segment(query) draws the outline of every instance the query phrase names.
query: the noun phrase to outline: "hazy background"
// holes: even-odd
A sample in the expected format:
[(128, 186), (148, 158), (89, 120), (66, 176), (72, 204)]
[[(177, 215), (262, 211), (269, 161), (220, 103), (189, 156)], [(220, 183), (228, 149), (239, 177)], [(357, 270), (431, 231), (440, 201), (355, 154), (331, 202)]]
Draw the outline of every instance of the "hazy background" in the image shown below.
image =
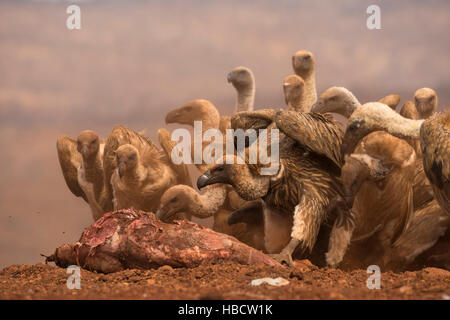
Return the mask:
[[(282, 80), (291, 73), (291, 55), (299, 49), (307, 49), (315, 53), (317, 64), (317, 87), (319, 94), (332, 85), (347, 86), (362, 102), (376, 100), (389, 93), (399, 93), (404, 101), (411, 98), (417, 88), (428, 86), (438, 91), (441, 109), (450, 102), (450, 62), (449, 55), (450, 1), (363, 1), (359, 0), (339, 1), (212, 1), (189, 0), (175, 1), (99, 1), (0, 1), (0, 267), (15, 263), (31, 263), (41, 261), (40, 253), (50, 253), (60, 244), (76, 241), (84, 228), (92, 222), (88, 207), (81, 198), (74, 197), (66, 186), (58, 163), (55, 144), (58, 135), (64, 134), (76, 137), (82, 129), (93, 129), (105, 137), (114, 125), (123, 124), (137, 130), (147, 129), (151, 139), (156, 139), (156, 129), (164, 126), (164, 117), (169, 110), (197, 98), (210, 99), (223, 114), (231, 114), (235, 101), (235, 91), (226, 81), (226, 75), (234, 67), (242, 65), (252, 68), (256, 78), (256, 108), (283, 107)], [(71, 31), (66, 28), (66, 6), (76, 2), (81, 8), (82, 29)], [(366, 9), (371, 3), (381, 6), (382, 31), (366, 29)]]

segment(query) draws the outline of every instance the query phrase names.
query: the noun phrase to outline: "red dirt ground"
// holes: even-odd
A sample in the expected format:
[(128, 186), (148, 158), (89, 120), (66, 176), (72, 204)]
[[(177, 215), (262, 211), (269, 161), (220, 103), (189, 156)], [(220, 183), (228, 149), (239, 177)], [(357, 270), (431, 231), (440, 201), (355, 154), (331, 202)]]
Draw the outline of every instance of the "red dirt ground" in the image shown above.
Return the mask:
[[(295, 268), (280, 267), (254, 266), (245, 266), (229, 263), (197, 267), (190, 269), (182, 268), (176, 269), (166, 266), (153, 270), (128, 270), (110, 274), (100, 274), (81, 270), (81, 290), (69, 290), (66, 286), (68, 275), (65, 269), (40, 263), (33, 265), (12, 265), (0, 271), (0, 299), (258, 299), (450, 299), (450, 272), (440, 268), (427, 268), (417, 271), (408, 271), (399, 273), (389, 272), (381, 273), (381, 289), (370, 290), (365, 286), (369, 276), (364, 269), (347, 272), (338, 269), (320, 268), (313, 265), (307, 260), (295, 261)], [(276, 287), (265, 284), (257, 287), (250, 286), (251, 280), (264, 277), (282, 277), (289, 280), (289, 284), (282, 287)]]

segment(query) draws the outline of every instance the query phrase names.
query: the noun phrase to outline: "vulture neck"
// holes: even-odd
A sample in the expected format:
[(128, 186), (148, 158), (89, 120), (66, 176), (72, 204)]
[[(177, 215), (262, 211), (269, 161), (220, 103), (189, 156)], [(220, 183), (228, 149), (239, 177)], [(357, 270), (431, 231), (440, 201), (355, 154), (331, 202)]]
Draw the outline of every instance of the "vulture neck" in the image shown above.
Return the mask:
[(190, 213), (195, 216), (203, 218), (209, 217), (215, 214), (224, 203), (227, 195), (226, 188), (224, 185), (219, 184), (204, 187), (205, 193), (201, 194), (196, 194), (190, 205)]
[(301, 112), (309, 112), (311, 108), (306, 108), (305, 104), (306, 105), (302, 95), (296, 95), (289, 100), (287, 104), (288, 105), (288, 109)]
[(412, 120), (404, 118), (400, 116), (401, 120), (396, 119), (392, 119), (389, 121), (382, 122), (381, 126), (389, 133), (400, 138), (405, 139), (407, 138), (418, 139), (420, 138), (420, 129), (422, 124), (425, 120)]
[(255, 90), (254, 85), (255, 84), (251, 83), (246, 86), (238, 89), (237, 90), (237, 100), (235, 110), (235, 114), (236, 112), (247, 111), (252, 111), (253, 109), (254, 104)]
[(147, 177), (147, 169), (139, 162), (137, 166), (133, 169), (126, 172), (122, 178), (122, 179), (127, 185), (136, 187), (140, 185), (142, 181), (144, 181)]
[(317, 101), (317, 96), (315, 78), (315, 67), (312, 67), (311, 69), (305, 72), (306, 71), (297, 71), (296, 69), (296, 74), (301, 77), (304, 81), (304, 102), (305, 100), (304, 106), (306, 107), (304, 112), (309, 112), (311, 108)]
[(82, 166), (85, 171), (86, 175), (91, 175), (96, 173), (100, 171), (103, 172), (103, 161), (100, 152), (98, 151), (95, 157), (91, 157), (86, 159), (83, 159), (82, 164)]
[(360, 103), (355, 96), (351, 94), (352, 95), (348, 95), (344, 103), (345, 106), (341, 109), (343, 111), (341, 112), (336, 112), (347, 118), (349, 118), (356, 109), (361, 105)]

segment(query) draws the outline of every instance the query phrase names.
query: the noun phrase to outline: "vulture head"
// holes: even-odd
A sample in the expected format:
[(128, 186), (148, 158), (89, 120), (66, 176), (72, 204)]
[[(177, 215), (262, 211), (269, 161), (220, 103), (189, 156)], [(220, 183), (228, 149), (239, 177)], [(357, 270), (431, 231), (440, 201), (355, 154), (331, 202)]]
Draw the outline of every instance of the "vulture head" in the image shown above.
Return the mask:
[(228, 73), (227, 78), (228, 83), (231, 83), (238, 91), (244, 89), (253, 87), (254, 83), (254, 77), (252, 71), (248, 68), (242, 66), (234, 68), (231, 72)]
[(185, 185), (176, 185), (166, 190), (161, 198), (160, 202), (160, 206), (157, 211), (156, 214), (159, 219), (164, 222), (171, 222), (177, 219), (182, 219), (187, 216), (186, 210), (190, 207), (190, 204), (194, 202), (196, 197), (198, 197), (195, 191), (191, 188)]
[(211, 123), (213, 127), (218, 128), (220, 121), (220, 116), (218, 111), (214, 105), (210, 101), (202, 99), (198, 99), (189, 102), (182, 106), (169, 112), (166, 116), (165, 120), (166, 124), (170, 124), (175, 123), (184, 124), (193, 126), (195, 121), (207, 121)]
[(360, 104), (356, 97), (347, 89), (343, 87), (331, 87), (322, 93), (318, 99), (316, 103), (311, 110), (313, 112), (320, 113), (324, 113), (331, 112), (336, 113), (348, 118)]
[(81, 132), (77, 139), (77, 148), (78, 152), (80, 152), (82, 156), (85, 161), (89, 159), (91, 159), (97, 155), (100, 145), (100, 139), (97, 133), (91, 130), (86, 130)]
[(265, 196), (268, 192), (270, 187), (271, 176), (267, 175), (260, 175), (259, 168), (255, 165), (239, 164), (236, 156), (227, 155), (224, 160), (222, 164), (217, 164), (205, 172), (198, 178), (197, 183), (198, 190), (206, 186), (221, 183), (232, 185), (239, 196), (245, 200), (255, 200)]
[(305, 85), (304, 81), (300, 76), (296, 75), (290, 75), (284, 79), (283, 85), (283, 89), (285, 98), (285, 101), (288, 106), (290, 105), (294, 105), (299, 102), (301, 101), (304, 89), (304, 85)]
[(139, 161), (139, 152), (135, 147), (130, 144), (124, 144), (119, 147), (115, 152), (116, 164), (118, 169), (119, 177), (122, 178), (126, 173), (131, 171), (138, 167)]
[(298, 50), (292, 57), (292, 66), (296, 74), (304, 78), (308, 75), (312, 74), (314, 72), (315, 68), (315, 60), (314, 56), (311, 52), (304, 50)]
[(416, 108), (420, 115), (420, 119), (425, 119), (431, 116), (437, 109), (438, 102), (438, 98), (436, 93), (433, 89), (427, 88), (421, 88), (416, 91), (414, 95), (415, 104)]
[(415, 120), (407, 119), (403, 117), (386, 105), (378, 102), (369, 102), (356, 109), (351, 116), (348, 121), (346, 130), (341, 147), (341, 152), (343, 156), (352, 154), (358, 142), (365, 136), (374, 131), (385, 131), (397, 137), (404, 139), (408, 138), (419, 139), (420, 133), (420, 127), (423, 121), (424, 120)]
[(391, 94), (384, 97), (378, 101), (387, 105), (392, 109), (395, 110), (400, 101), (401, 98), (400, 95), (396, 94)]

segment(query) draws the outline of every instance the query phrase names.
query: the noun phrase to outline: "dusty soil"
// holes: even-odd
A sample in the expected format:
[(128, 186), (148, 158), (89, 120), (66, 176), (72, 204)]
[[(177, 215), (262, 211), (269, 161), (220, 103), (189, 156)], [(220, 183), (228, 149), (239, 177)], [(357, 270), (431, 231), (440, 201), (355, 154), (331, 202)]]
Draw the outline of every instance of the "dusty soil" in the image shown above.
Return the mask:
[[(102, 274), (81, 270), (81, 290), (69, 290), (66, 286), (67, 276), (66, 269), (44, 264), (26, 265), (12, 265), (0, 271), (0, 299), (450, 299), (450, 272), (440, 268), (425, 268), (421, 270), (398, 273), (388, 272), (381, 274), (381, 290), (369, 290), (366, 286), (368, 275), (364, 269), (347, 272), (338, 269), (320, 268), (313, 265), (307, 260), (295, 261), (295, 268), (279, 267), (269, 267), (260, 265), (246, 266), (230, 263), (197, 267), (190, 269), (182, 268), (176, 269), (166, 266), (153, 270), (128, 270), (110, 274)], [(276, 287), (265, 284), (257, 287), (250, 286), (251, 280), (264, 277), (282, 277), (289, 280), (289, 284), (282, 287)]]

